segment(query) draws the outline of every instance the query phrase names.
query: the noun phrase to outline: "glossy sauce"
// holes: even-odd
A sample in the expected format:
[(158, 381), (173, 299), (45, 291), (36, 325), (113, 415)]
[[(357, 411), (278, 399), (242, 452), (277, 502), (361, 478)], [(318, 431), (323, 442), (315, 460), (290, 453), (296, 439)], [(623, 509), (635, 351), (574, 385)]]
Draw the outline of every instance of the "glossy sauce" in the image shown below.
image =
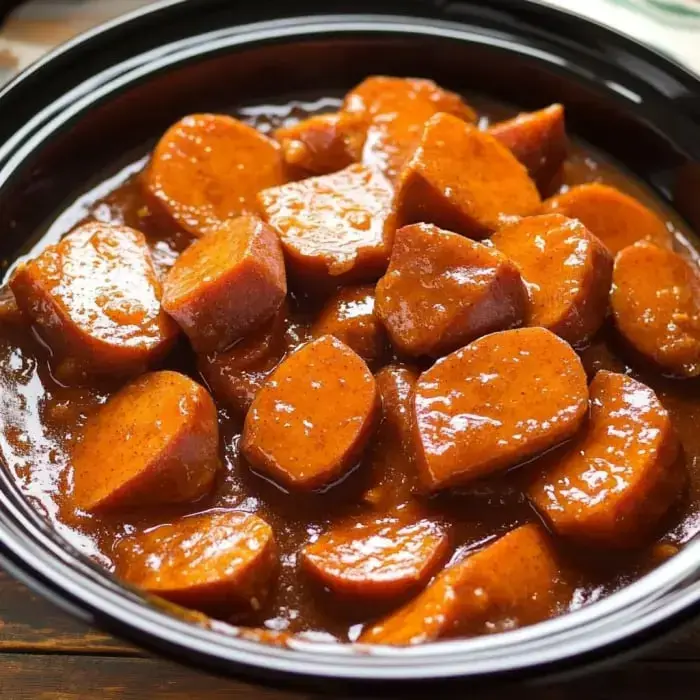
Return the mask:
[[(518, 469), (463, 491), (418, 499), (411, 496), (417, 482), (415, 466), (404, 455), (399, 434), (387, 421), (380, 426), (362, 460), (341, 482), (321, 493), (290, 495), (247, 466), (240, 455), (241, 421), (220, 406), (222, 468), (213, 492), (195, 504), (154, 508), (97, 517), (74, 511), (63, 494), (73, 489), (73, 472), (69, 457), (76, 437), (88, 417), (119, 385), (106, 379), (98, 386), (62, 386), (48, 351), (28, 328), (6, 323), (0, 333), (0, 451), (26, 495), (71, 545), (113, 571), (121, 538), (167, 523), (182, 515), (231, 508), (259, 515), (272, 526), (279, 548), (281, 564), (279, 578), (272, 596), (261, 610), (230, 621), (275, 630), (324, 632), (342, 641), (355, 640), (364, 624), (383, 611), (360, 605), (338, 605), (328, 593), (313, 585), (299, 570), (298, 551), (330, 528), (358, 515), (410, 511), (413, 518), (438, 516), (452, 524), (453, 561), (463, 551), (480, 547), (521, 524), (538, 520), (522, 493)], [(615, 346), (610, 331), (605, 327), (581, 353), (589, 377), (600, 368), (629, 372), (654, 389), (671, 415), (682, 442), (691, 482), (688, 496), (669, 516), (657, 540), (680, 546), (700, 531), (700, 392), (696, 381), (679, 382), (628, 368)], [(152, 217), (136, 180), (147, 159), (143, 156), (77, 200), (57, 219), (33, 253), (87, 219), (126, 224), (142, 231), (148, 239), (157, 270), (166, 270), (191, 240), (188, 235)], [(646, 572), (671, 550), (650, 545), (644, 549), (606, 555), (600, 548), (589, 552), (566, 546), (564, 553), (578, 582), (570, 607), (575, 608), (597, 599)], [(678, 221), (631, 178), (586, 147), (573, 144), (560, 187), (594, 181), (612, 184), (643, 200), (661, 214), (675, 234), (678, 249), (698, 260)], [(264, 132), (307, 115), (336, 108), (339, 100), (324, 98), (314, 102), (264, 106), (239, 110), (237, 115)], [(306, 339), (323, 300), (292, 293), (290, 297), (291, 328), (287, 336), (298, 343)], [(199, 379), (194, 355), (183, 340), (164, 365)], [(512, 110), (477, 101), (480, 112), (496, 120), (512, 114)], [(384, 484), (379, 505), (366, 494)], [(373, 367), (374, 371), (384, 363), (378, 359)]]

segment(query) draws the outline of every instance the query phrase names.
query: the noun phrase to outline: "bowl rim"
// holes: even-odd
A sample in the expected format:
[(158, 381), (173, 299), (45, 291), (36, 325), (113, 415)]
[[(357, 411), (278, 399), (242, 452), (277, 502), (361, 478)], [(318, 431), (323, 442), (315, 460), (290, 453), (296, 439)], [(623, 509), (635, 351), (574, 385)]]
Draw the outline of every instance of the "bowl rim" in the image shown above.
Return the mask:
[[(680, 553), (638, 581), (594, 604), (542, 623), (490, 637), (444, 641), (408, 648), (362, 648), (305, 641), (292, 642), (292, 648), (275, 647), (224, 634), (227, 625), (198, 626), (168, 613), (169, 608), (152, 604), (88, 560), (68, 548), (21, 494), (8, 469), (0, 470), (0, 562), (13, 574), (74, 614), (126, 637), (191, 662), (216, 660), (232, 665), (233, 670), (259, 676), (268, 672), (287, 679), (303, 677), (373, 682), (448, 679), (529, 671), (606, 654), (610, 647), (629, 644), (700, 606), (700, 539), (689, 543)], [(448, 20), (377, 15), (331, 15), (259, 22), (207, 32), (140, 55), (119, 70), (106, 70), (87, 85), (69, 91), (58, 107), (46, 110), (0, 148), (0, 189), (36, 148), (41, 148), (58, 128), (118, 90), (194, 56), (201, 58), (219, 49), (250, 48), (270, 40), (328, 37), (328, 34), (384, 33), (483, 42), (493, 47), (495, 39)], [(145, 14), (183, 5), (186, 0), (166, 0), (109, 23), (106, 28), (137, 20)], [(650, 52), (654, 59), (683, 72), (700, 89), (700, 80), (658, 52)], [(103, 27), (57, 50), (69, 53), (77, 41), (87, 41), (101, 33)], [(24, 78), (20, 75), (10, 87), (20, 86)], [(648, 54), (649, 50), (637, 42), (638, 50)], [(600, 30), (610, 35), (610, 30), (599, 24)]]
[[(8, 91), (55, 59), (83, 44), (124, 25), (139, 21), (145, 17), (185, 6), (190, 0), (152, 0), (149, 4), (136, 8), (81, 32), (55, 46), (16, 74), (0, 88), (0, 98)], [(615, 37), (620, 41), (635, 46), (649, 55), (654, 55), (659, 59), (695, 80), (700, 78), (676, 56), (665, 51), (658, 46), (649, 44), (587, 15), (582, 14), (575, 9), (551, 5), (545, 0), (526, 0), (527, 4), (547, 14), (570, 18), (585, 25), (594, 26), (601, 31)], [(410, 18), (416, 15), (408, 15), (403, 12), (390, 13), (384, 5), (382, 10), (371, 14), (380, 17), (399, 17)], [(521, 0), (491, 0), (490, 4), (497, 8), (523, 4)], [(420, 10), (430, 9), (426, 2), (419, 0), (408, 0), (416, 3), (415, 10), (419, 9), (417, 2), (421, 2)], [(442, 0), (426, 0), (438, 11), (442, 5)], [(370, 13), (355, 13), (343, 12), (343, 16), (358, 16), (369, 17)], [(455, 5), (471, 4), (470, 0), (456, 0)], [(217, 0), (204, 0), (204, 4), (216, 4)], [(334, 16), (331, 11), (326, 17)]]

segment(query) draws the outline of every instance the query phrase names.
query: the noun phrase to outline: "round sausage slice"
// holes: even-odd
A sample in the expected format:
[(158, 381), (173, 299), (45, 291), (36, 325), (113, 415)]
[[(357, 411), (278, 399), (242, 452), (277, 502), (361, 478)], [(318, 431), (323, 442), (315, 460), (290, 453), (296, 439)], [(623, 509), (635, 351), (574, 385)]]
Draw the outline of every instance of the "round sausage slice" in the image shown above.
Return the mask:
[(525, 218), (496, 232), (491, 239), (493, 245), (517, 265), (528, 289), (530, 302), (527, 325), (546, 327), (574, 346), (584, 345), (597, 331), (605, 319), (612, 276), (613, 259), (606, 247), (578, 221), (556, 214)]
[(541, 191), (547, 189), (564, 161), (567, 151), (567, 141), (564, 116), (564, 108), (559, 104), (555, 104), (542, 110), (530, 113), (522, 113), (511, 119), (494, 124), (487, 131), (509, 149), (522, 164), (527, 168), (531, 178), (535, 181)]
[(653, 529), (679, 494), (686, 480), (683, 465), (679, 458), (679, 444), (667, 412), (651, 389), (628, 376), (603, 370), (598, 372), (590, 386), (591, 416), (586, 428), (565, 453), (549, 460), (545, 457), (545, 466), (528, 490), (529, 498), (546, 519), (556, 533), (584, 542), (607, 546), (630, 547), (640, 543)]
[(646, 239), (662, 247), (668, 248), (672, 247), (672, 236), (665, 224), (656, 214), (632, 197), (610, 186), (597, 183), (576, 185), (564, 193), (548, 199), (543, 206), (545, 212), (555, 212), (571, 218), (579, 219), (613, 254), (639, 240)]
[(73, 231), (57, 244), (48, 246), (38, 257), (19, 266), (10, 280), (10, 286), (20, 308), (33, 322), (53, 353), (62, 360), (70, 360), (88, 372), (125, 374), (141, 372), (165, 355), (176, 337), (177, 327), (161, 308), (161, 287), (143, 234), (127, 227), (100, 223), (88, 223)]
[(376, 280), (386, 269), (394, 234), (393, 189), (384, 176), (378, 171), (356, 164), (330, 175), (316, 177), (261, 191), (259, 201), (264, 218), (278, 231), (290, 271), (296, 274), (301, 283), (329, 284)]
[(668, 374), (681, 377), (700, 377), (700, 270), (696, 263), (686, 260), (678, 254), (641, 241), (621, 251), (615, 259), (611, 304), (616, 325), (620, 333), (634, 349), (653, 362)]
[(211, 511), (198, 515), (182, 518), (170, 524), (163, 525), (123, 540), (118, 547), (116, 559), (116, 575), (151, 594), (157, 595), (183, 606), (207, 612), (259, 610), (268, 594), (278, 564), (275, 541), (272, 530), (268, 524), (256, 515), (233, 511)]
[(200, 237), (218, 229), (224, 221), (242, 214), (257, 213), (256, 196), (260, 190), (282, 184), (286, 181), (283, 158), (278, 144), (244, 123), (227, 115), (207, 114), (193, 114), (185, 117), (169, 128), (158, 143), (143, 177), (145, 189), (158, 208), (166, 212), (174, 222), (195, 236)]
[(330, 531), (302, 550), (301, 563), (305, 571), (319, 583), (337, 594), (373, 602), (403, 596), (424, 586), (447, 557), (449, 542), (446, 532), (436, 523), (426, 520), (408, 524), (394, 518), (367, 522), (361, 521)]
[(365, 165), (380, 168), (392, 181), (415, 149), (426, 121), (438, 112), (444, 112), (468, 122), (476, 122), (476, 113), (456, 94), (442, 89), (431, 80), (412, 78), (399, 78), (387, 76), (372, 76), (366, 79), (346, 95), (343, 105), (343, 113), (364, 120), (367, 129), (362, 158)]
[(331, 174), (361, 160), (367, 125), (361, 116), (344, 112), (327, 114), (312, 116), (291, 126), (278, 128), (273, 135), (281, 144), (286, 164), (315, 175)]
[(393, 345), (401, 352), (415, 356), (430, 355), (435, 357), (448, 353), (485, 334), (521, 325), (526, 313), (527, 294), (516, 266), (498, 251), (429, 224), (418, 224), (398, 229), (388, 270), (376, 287), (377, 314), (386, 327)]
[(218, 452), (218, 425), (216, 408), (207, 391), (188, 377), (171, 370), (145, 374), (115, 394), (89, 418), (73, 456), (74, 478), (74, 497), (77, 507), (87, 512), (103, 512), (130, 507), (142, 507), (157, 504), (193, 501), (205, 494), (212, 485), (219, 463)]
[(304, 345), (282, 362), (256, 396), (245, 420), (242, 438), (243, 454), (253, 467), (286, 487), (310, 490), (326, 486), (336, 480), (357, 461), (368, 440), (378, 414), (378, 399), (375, 380), (363, 360), (347, 346), (332, 336), (324, 336)]
[(540, 328), (527, 328), (491, 334), (444, 358), (421, 375), (415, 390), (417, 460), (423, 483), (428, 490), (435, 490), (464, 483), (520, 463), (568, 439), (578, 430), (586, 416), (588, 408), (587, 377), (579, 359), (568, 344), (547, 330)]
[(489, 545), (446, 569), (416, 598), (394, 613), (364, 630), (358, 641), (365, 644), (412, 645), (463, 635), (469, 636), (506, 630), (548, 619), (562, 610), (570, 595), (570, 589), (561, 570), (557, 555), (546, 533), (538, 525), (530, 524), (516, 529)]
[(345, 287), (327, 302), (312, 328), (312, 334), (317, 337), (324, 335), (332, 335), (346, 344), (370, 364), (381, 358), (385, 351), (386, 343), (384, 328), (375, 313), (375, 291), (372, 285), (354, 287)]
[(399, 225), (421, 222), (428, 222), (476, 239), (488, 237), (512, 216), (526, 216), (536, 213), (541, 205), (538, 191), (525, 168), (508, 149), (494, 137), (449, 114), (439, 113), (426, 122), (418, 146), (399, 175), (396, 186), (396, 208)]
[(209, 352), (224, 349), (269, 319), (279, 308), (287, 293), (286, 277), (282, 250), (276, 233), (257, 217), (245, 216), (227, 221), (204, 238), (196, 241), (181, 254), (165, 278), (162, 306), (181, 326), (198, 352)]

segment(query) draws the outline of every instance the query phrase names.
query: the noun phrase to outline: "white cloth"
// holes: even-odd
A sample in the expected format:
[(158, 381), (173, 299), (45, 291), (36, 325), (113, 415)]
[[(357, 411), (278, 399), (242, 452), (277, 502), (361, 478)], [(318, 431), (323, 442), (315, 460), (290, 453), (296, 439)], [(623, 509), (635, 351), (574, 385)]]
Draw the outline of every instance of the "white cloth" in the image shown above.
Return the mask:
[(566, 9), (577, 14), (587, 17), (624, 33), (665, 52), (700, 75), (700, 0), (540, 0), (541, 2)]

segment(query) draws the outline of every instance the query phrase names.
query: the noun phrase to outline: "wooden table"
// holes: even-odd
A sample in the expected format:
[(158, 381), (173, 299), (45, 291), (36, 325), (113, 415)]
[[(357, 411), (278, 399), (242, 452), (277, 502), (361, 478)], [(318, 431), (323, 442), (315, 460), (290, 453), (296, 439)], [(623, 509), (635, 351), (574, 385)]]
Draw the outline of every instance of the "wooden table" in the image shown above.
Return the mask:
[[(147, 656), (131, 645), (75, 621), (0, 572), (0, 700), (231, 700), (311, 700), (313, 696), (252, 687), (242, 683), (214, 677), (167, 661)], [(478, 697), (524, 700), (634, 700), (662, 697), (668, 700), (697, 699), (700, 694), (700, 622), (683, 630), (636, 660), (615, 663), (605, 670), (576, 679), (534, 687), (514, 686)], [(465, 693), (471, 700), (479, 699)]]

